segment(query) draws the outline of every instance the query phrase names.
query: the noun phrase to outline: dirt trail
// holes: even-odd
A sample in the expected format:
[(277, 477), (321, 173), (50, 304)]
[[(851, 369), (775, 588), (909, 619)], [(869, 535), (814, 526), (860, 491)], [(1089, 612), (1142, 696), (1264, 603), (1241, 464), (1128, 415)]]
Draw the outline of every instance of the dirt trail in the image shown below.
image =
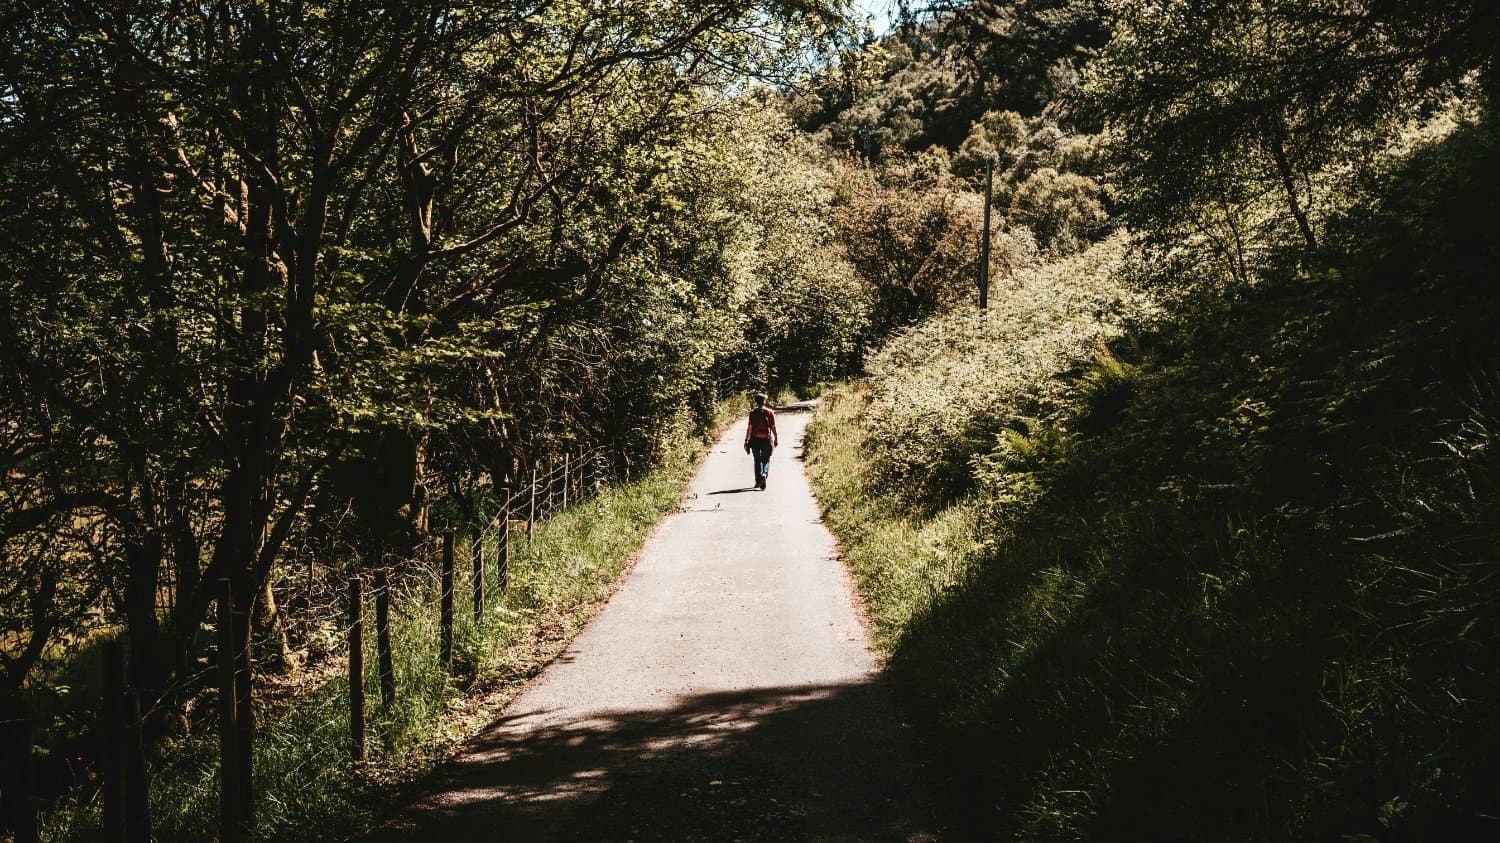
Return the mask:
[(561, 656), (432, 782), (429, 792), (369, 838), (380, 840), (931, 840), (913, 775), (900, 748), (901, 741), (830, 536), (822, 524), (801, 464), (801, 442), (809, 413), (783, 412), (777, 416), (783, 443), (774, 455), (768, 490), (751, 489), (751, 459), (742, 452), (743, 421), (716, 443), (691, 485), (683, 510), (662, 524), (619, 592)]

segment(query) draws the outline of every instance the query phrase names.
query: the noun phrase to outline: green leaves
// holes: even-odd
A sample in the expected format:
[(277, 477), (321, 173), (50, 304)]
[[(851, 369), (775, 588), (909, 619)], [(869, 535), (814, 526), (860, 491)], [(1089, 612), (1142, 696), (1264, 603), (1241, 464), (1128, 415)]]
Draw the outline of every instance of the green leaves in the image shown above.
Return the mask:
[[(509, 459), (587, 443), (614, 447), (637, 465), (706, 404), (711, 409), (724, 360), (744, 346), (737, 318), (755, 280), (734, 263), (746, 216), (779, 202), (763, 178), (772, 166), (725, 175), (739, 152), (722, 114), (759, 79), (786, 79), (841, 30), (842, 1), (568, 0), (559, 3), (223, 4), (178, 7), (128, 2), (105, 8), (65, 0), (8, 14), (0, 65), (0, 342), (1, 468), (27, 478), (0, 491), (0, 519), (27, 506), (57, 508), (0, 537), (18, 589), (0, 595), (7, 634), (31, 633), (39, 646), (89, 620), (101, 593), (143, 595), (128, 614), (119, 598), (105, 611), (111, 624), (129, 614), (132, 642), (164, 642), (139, 658), (160, 688), (191, 658), (208, 582), (222, 575), (243, 579), (248, 600), (299, 542), (339, 554), (352, 544), (308, 510), (339, 511), (369, 489), (330, 481), (333, 465), (365, 459), (407, 479), (402, 517), (421, 524), (418, 484), (459, 489)], [(161, 570), (174, 572), (170, 620), (153, 607)], [(778, 250), (797, 239), (784, 208), (773, 212)], [(765, 126), (740, 128), (758, 143)], [(6, 675), (20, 684), (30, 665)]]
[(1364, 157), (1384, 144), (1394, 123), (1490, 59), (1477, 39), (1492, 39), (1500, 25), (1500, 13), (1488, 4), (1451, 3), (1446, 0), (1399, 0), (1376, 4), (1329, 0), (1262, 0), (1205, 6), (1183, 0), (1118, 6), (1114, 36), (1089, 73), (1088, 89), (1094, 108), (1106, 121), (1119, 183), (1140, 219), (1167, 224), (1195, 214), (1197, 208), (1240, 202), (1246, 194), (1274, 194), (1310, 249), (1317, 248), (1315, 209), (1324, 198), (1309, 177), (1323, 168)]

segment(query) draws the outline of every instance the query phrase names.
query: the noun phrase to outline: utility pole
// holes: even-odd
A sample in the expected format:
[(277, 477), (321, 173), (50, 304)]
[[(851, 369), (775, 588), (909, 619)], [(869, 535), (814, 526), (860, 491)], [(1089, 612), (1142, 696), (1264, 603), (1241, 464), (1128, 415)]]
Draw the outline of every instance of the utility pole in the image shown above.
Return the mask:
[(991, 205), (993, 162), (986, 162), (985, 179), (983, 230), (980, 252), (979, 281), (979, 306), (980, 310), (987, 309), (988, 301), (991, 225)]

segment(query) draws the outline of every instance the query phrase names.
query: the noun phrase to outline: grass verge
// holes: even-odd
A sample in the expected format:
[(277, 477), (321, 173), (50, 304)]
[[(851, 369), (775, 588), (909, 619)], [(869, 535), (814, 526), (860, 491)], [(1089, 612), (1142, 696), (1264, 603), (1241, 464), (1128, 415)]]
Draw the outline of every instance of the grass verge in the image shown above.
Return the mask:
[[(576, 634), (610, 596), (634, 554), (663, 516), (679, 505), (683, 489), (706, 445), (695, 440), (654, 470), (632, 482), (611, 486), (538, 524), (530, 543), (524, 533), (511, 534), (510, 587), (500, 600), (494, 566), (486, 566), (488, 605), (478, 625), (469, 610), (466, 547), (458, 549), (454, 671), (445, 670), (439, 662), (439, 598), (436, 572), (402, 578), (407, 585), (393, 593), (392, 635), (398, 693), (394, 706), (381, 706), (371, 633), (366, 634), (368, 760), (360, 764), (349, 760), (347, 657), (329, 658), (292, 684), (276, 687), (258, 702), (255, 762), (257, 808), (255, 840), (336, 840), (377, 819), (388, 804), (488, 723)], [(217, 834), (218, 765), (216, 735), (209, 724), (166, 749), (150, 768), (153, 831), (162, 840), (213, 839)], [(43, 815), (43, 840), (91, 841), (100, 835), (98, 796), (80, 792)], [(721, 408), (716, 430), (734, 415)]]
[(888, 657), (914, 619), (930, 609), (941, 596), (960, 585), (979, 548), (977, 528), (979, 509), (972, 499), (952, 503), (929, 515), (910, 512), (900, 500), (884, 493), (868, 459), (867, 432), (859, 423), (870, 403), (867, 386), (857, 383), (826, 393), (806, 433), (808, 469), (827, 523), (843, 545), (845, 562), (854, 576), (865, 599), (875, 644)]

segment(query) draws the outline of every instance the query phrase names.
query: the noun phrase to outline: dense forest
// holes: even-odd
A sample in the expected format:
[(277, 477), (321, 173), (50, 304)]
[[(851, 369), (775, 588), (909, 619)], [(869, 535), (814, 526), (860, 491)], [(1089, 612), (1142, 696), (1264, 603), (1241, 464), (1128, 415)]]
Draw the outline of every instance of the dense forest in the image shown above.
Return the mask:
[[(820, 497), (864, 593), (902, 714), (920, 736), (950, 836), (961, 839), (1478, 840), (1498, 833), (1495, 543), (1500, 389), (1494, 294), (1500, 11), (1479, 0), (936, 0), (899, 3), (894, 28), (877, 38), (838, 0), (566, 0), (542, 3), (55, 3), (0, 12), (0, 658), (0, 825), (20, 839), (89, 839), (149, 823), (157, 838), (337, 838), (379, 815), (383, 798), (466, 734), (465, 703), (523, 681), (601, 598), (731, 401), (752, 390), (826, 398), (809, 450)], [(349, 722), (367, 674), (381, 701)], [(474, 608), (454, 621), (455, 567)], [(989, 308), (976, 307), (984, 235)]]

